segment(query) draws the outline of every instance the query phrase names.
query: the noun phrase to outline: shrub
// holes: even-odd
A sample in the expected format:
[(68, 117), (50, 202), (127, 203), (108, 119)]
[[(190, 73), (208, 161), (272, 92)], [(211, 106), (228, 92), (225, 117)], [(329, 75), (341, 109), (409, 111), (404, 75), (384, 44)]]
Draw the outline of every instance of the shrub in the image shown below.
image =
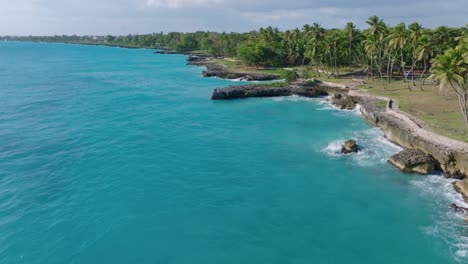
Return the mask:
[(298, 73), (296, 71), (292, 70), (285, 70), (282, 74), (282, 78), (284, 78), (287, 82), (288, 80), (288, 82), (297, 80), (299, 77)]

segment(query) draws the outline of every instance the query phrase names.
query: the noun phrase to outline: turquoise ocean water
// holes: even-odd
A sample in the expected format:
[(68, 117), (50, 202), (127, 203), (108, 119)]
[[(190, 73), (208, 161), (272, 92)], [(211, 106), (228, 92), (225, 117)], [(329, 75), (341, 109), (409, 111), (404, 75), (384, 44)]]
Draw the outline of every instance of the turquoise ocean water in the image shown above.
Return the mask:
[[(209, 100), (213, 87), (236, 84), (227, 80), (201, 78), (201, 68), (186, 65), (183, 55), (156, 55), (150, 50), (134, 50), (104, 47), (56, 44), (0, 42), (0, 263), (145, 263), (168, 264), (197, 263), (345, 263), (414, 264), (467, 263), (468, 242), (462, 216), (449, 211), (446, 205), (461, 198), (452, 191), (450, 181), (436, 175), (425, 177), (401, 174), (384, 161), (399, 149), (385, 140), (380, 130), (367, 124), (357, 111), (337, 111), (320, 99), (293, 97), (216, 101)], [(365, 148), (361, 154), (343, 157), (339, 153), (340, 141), (354, 137)]]

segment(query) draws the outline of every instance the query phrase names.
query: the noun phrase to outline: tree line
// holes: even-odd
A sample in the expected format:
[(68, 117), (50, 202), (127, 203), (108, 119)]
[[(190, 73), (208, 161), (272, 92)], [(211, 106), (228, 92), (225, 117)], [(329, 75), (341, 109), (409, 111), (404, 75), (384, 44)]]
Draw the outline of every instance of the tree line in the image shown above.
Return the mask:
[[(308, 65), (312, 66), (320, 73), (330, 76), (338, 76), (338, 68), (345, 66), (361, 66), (365, 68), (371, 78), (386, 78), (390, 81), (395, 73), (408, 77), (415, 75), (402, 75), (406, 72), (420, 67), (425, 75), (430, 67), (431, 60), (451, 48), (455, 48), (458, 43), (457, 38), (467, 34), (468, 27), (454, 28), (443, 26), (434, 29), (425, 28), (417, 22), (408, 25), (402, 23), (391, 27), (375, 15), (366, 20), (367, 28), (360, 31), (351, 21), (342, 28), (326, 29), (316, 23), (291, 30), (281, 31), (277, 28), (269, 27), (245, 33), (228, 33), (206, 32), (183, 33), (177, 32), (119, 36), (62, 36), (40, 37), (23, 37), (21, 38), (36, 41), (86, 43), (121, 45), (133, 47), (164, 48), (179, 52), (200, 51), (211, 55), (231, 57), (238, 57), (246, 64), (254, 66), (293, 66)], [(2, 37), (12, 39), (16, 37)]]
[(327, 77), (339, 77), (339, 68), (348, 67), (361, 70), (368, 78), (381, 80), (385, 89), (385, 82), (390, 82), (395, 78), (403, 79), (411, 91), (415, 85), (415, 78), (419, 78), (423, 84), (427, 76), (432, 72), (431, 78), (437, 81), (445, 88), (454, 90), (458, 95), (460, 107), (468, 125), (468, 99), (467, 74), (468, 26), (458, 28), (442, 26), (434, 29), (426, 28), (416, 22), (410, 24), (400, 23), (392, 27), (376, 16), (372, 16), (366, 21), (367, 27), (363, 31), (350, 21), (342, 28), (327, 29), (316, 23), (291, 30), (281, 31), (277, 28), (269, 27), (245, 33), (228, 33), (206, 32), (183, 33), (177, 32), (119, 36), (88, 36), (0, 37), (5, 40), (19, 40), (53, 42), (80, 43), (168, 49), (180, 52), (200, 52), (216, 56), (237, 57), (245, 64), (258, 67), (266, 66), (281, 67), (307, 66), (313, 68), (319, 77), (323, 74)]

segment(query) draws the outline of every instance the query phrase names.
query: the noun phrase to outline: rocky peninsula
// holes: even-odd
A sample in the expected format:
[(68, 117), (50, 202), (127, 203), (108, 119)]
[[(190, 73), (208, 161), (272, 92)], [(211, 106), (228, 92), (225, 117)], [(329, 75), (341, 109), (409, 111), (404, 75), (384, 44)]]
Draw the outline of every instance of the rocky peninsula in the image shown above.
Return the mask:
[(205, 77), (216, 77), (224, 79), (238, 79), (248, 81), (264, 81), (277, 80), (281, 78), (280, 75), (274, 74), (267, 74), (251, 72), (242, 72), (232, 71), (221, 65), (214, 63), (213, 61), (216, 57), (211, 56), (197, 55), (191, 54), (187, 59), (187, 64), (192, 65), (201, 66), (207, 68), (201, 73)]
[(314, 80), (305, 82), (300, 81), (289, 83), (267, 84), (235, 86), (231, 86), (224, 88), (215, 88), (211, 97), (213, 100), (242, 98), (253, 97), (269, 97), (286, 96), (297, 95), (307, 97), (315, 97), (326, 96), (332, 94), (338, 94), (341, 92), (349, 92), (346, 87), (339, 85), (334, 86), (323, 82)]

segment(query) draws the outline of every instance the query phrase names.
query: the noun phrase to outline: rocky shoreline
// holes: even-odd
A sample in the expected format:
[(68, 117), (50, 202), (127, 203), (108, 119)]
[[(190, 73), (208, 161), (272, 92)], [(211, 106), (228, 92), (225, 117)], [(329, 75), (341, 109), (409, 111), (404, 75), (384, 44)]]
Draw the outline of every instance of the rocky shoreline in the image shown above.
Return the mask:
[(248, 72), (237, 72), (231, 71), (221, 65), (214, 63), (212, 60), (218, 57), (199, 55), (193, 55), (188, 54), (187, 63), (189, 65), (201, 66), (207, 68), (201, 73), (205, 77), (216, 77), (224, 79), (236, 79), (248, 81), (266, 81), (277, 80), (281, 78), (280, 75), (274, 74), (267, 74)]
[[(389, 162), (404, 172), (426, 174), (436, 170), (442, 171), (445, 177), (462, 180), (456, 188), (464, 197), (468, 197), (468, 178), (464, 179), (468, 174), (468, 144), (444, 137), (427, 130), (420, 126), (407, 115), (391, 107), (391, 101), (387, 98), (378, 98), (365, 93), (353, 90), (341, 84), (333, 84), (316, 81), (298, 81), (289, 84), (285, 83), (281, 86), (257, 85), (234, 86), (214, 89), (212, 96), (213, 100), (253, 97), (264, 97), (298, 95), (308, 97), (314, 97), (332, 95), (332, 104), (341, 109), (352, 109), (358, 104), (363, 115), (370, 123), (382, 129), (386, 137), (391, 141), (410, 151), (391, 158)], [(380, 106), (383, 101), (387, 106)]]
[(212, 94), (211, 99), (215, 100), (228, 99), (234, 99), (252, 97), (267, 97), (288, 96), (295, 95), (307, 97), (315, 97), (326, 96), (332, 94), (347, 93), (348, 89), (341, 86), (333, 86), (319, 81), (309, 82), (305, 82), (297, 81), (297, 82), (277, 84), (273, 85), (269, 84), (235, 86), (231, 86), (224, 88), (218, 88), (214, 89)]
[(352, 92), (354, 97), (359, 98), (359, 102), (361, 106), (361, 111), (369, 122), (383, 129), (385, 136), (391, 141), (401, 146), (406, 149), (417, 149), (434, 157), (436, 161), (436, 169), (442, 171), (447, 178), (464, 179), (468, 174), (468, 144), (441, 136), (425, 129), (419, 125), (407, 115), (395, 109), (393, 109), (387, 104), (386, 108), (377, 108), (373, 102), (380, 99), (361, 93)]
[[(454, 189), (462, 195), (468, 203), (468, 143), (458, 141), (441, 136), (425, 129), (413, 118), (405, 113), (393, 108), (393, 101), (388, 98), (372, 96), (366, 93), (353, 89), (346, 85), (315, 80), (311, 81), (298, 80), (294, 82), (281, 85), (255, 85), (233, 86), (214, 89), (211, 98), (213, 100), (235, 99), (253, 97), (272, 97), (297, 95), (307, 97), (332, 96), (332, 104), (341, 109), (352, 109), (359, 103), (361, 112), (368, 122), (382, 129), (386, 138), (392, 142), (404, 148), (403, 151), (389, 158), (389, 163), (402, 171), (407, 173), (428, 174), (435, 170), (441, 171), (445, 177), (457, 179), (454, 183)], [(204, 77), (217, 77), (229, 79), (262, 80), (270, 80), (279, 79), (279, 76), (268, 76), (252, 73), (231, 73), (218, 64), (210, 62), (211, 58), (206, 56), (190, 55), (187, 59), (188, 65), (204, 66), (208, 69), (202, 73)], [(386, 107), (380, 106), (381, 102), (385, 102)]]

